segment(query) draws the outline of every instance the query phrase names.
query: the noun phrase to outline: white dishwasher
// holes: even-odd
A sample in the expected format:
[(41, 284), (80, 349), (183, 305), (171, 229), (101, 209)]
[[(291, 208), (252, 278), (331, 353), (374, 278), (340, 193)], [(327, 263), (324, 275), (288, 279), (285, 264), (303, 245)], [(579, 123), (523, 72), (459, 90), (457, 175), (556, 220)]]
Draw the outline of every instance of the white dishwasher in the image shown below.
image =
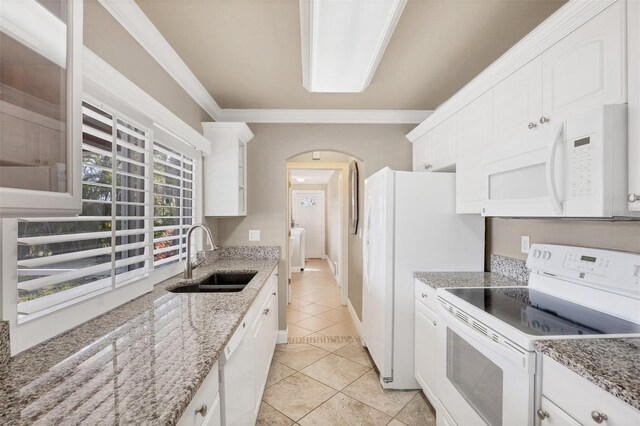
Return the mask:
[(247, 314), (225, 348), (220, 359), (220, 391), (222, 407), (222, 424), (227, 426), (238, 425), (253, 425), (255, 421), (255, 378), (254, 341), (248, 333), (250, 319)]

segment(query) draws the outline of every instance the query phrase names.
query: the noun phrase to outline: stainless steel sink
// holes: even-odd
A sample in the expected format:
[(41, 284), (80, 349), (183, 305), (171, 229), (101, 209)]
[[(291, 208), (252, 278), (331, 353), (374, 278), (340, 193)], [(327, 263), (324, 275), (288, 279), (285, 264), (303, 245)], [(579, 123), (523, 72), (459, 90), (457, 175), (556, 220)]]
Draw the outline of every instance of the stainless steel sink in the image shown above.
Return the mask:
[(228, 292), (238, 292), (243, 290), (250, 281), (254, 278), (258, 271), (256, 271), (238, 273), (234, 272), (222, 272), (213, 274), (198, 284), (188, 284), (180, 285), (168, 290), (175, 293), (205, 293)]

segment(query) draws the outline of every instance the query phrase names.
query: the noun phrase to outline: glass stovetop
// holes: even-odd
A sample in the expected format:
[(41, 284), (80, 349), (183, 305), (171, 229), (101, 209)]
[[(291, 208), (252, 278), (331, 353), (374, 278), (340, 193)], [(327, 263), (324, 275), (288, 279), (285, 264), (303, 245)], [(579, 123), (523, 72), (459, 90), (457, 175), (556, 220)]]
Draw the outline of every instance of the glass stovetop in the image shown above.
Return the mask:
[(525, 333), (530, 335), (541, 336), (562, 336), (585, 335), (614, 334), (631, 334), (640, 333), (640, 325), (575, 304), (526, 287), (515, 288), (469, 288), (449, 289), (445, 290), (462, 299), (476, 307)]

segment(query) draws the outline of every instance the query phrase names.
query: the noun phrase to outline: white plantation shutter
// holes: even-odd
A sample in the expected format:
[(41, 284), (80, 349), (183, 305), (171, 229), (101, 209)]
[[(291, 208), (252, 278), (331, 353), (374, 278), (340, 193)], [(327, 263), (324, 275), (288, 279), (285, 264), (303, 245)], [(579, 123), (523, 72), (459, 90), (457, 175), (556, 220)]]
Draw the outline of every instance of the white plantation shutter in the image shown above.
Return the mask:
[(195, 208), (194, 203), (195, 189), (195, 163), (193, 159), (170, 148), (156, 141), (153, 146), (153, 182), (154, 250), (154, 269), (185, 260), (186, 252), (186, 233), (188, 229), (195, 221)]
[(18, 305), (19, 317), (59, 307), (99, 292), (104, 292), (145, 276), (151, 270), (152, 210), (152, 173), (151, 168), (152, 144), (148, 131), (126, 119), (85, 102), (83, 106), (83, 158), (82, 162), (83, 196), (81, 217), (18, 219)]

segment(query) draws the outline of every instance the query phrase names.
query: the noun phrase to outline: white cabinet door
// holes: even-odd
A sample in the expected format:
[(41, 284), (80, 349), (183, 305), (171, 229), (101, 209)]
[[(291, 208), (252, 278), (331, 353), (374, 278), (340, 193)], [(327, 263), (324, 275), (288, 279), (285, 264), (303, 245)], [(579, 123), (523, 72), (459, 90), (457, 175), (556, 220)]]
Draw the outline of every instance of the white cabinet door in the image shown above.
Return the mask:
[(436, 314), (421, 302), (416, 300), (415, 305), (415, 377), (422, 387), (425, 394), (433, 402), (436, 397), (436, 391), (435, 387), (436, 381), (436, 340), (437, 336), (436, 319)]
[(420, 138), (412, 143), (413, 163), (413, 172), (423, 172), (427, 171), (427, 151), (428, 143), (426, 135), (425, 135)]
[(542, 109), (542, 73), (541, 58), (537, 57), (501, 82), (492, 89), (492, 101), (493, 129), (491, 141), (487, 154), (488, 160), (500, 157), (505, 149), (512, 149), (517, 150), (526, 145), (527, 138), (531, 132), (536, 130)]
[(626, 73), (625, 62), (626, 54), (625, 19), (626, 13), (625, 2), (619, 0), (546, 51), (542, 56), (543, 68), (543, 107), (544, 117), (556, 123), (568, 115), (602, 105), (626, 102)]
[(245, 123), (235, 123), (215, 122), (213, 123), (203, 123), (204, 136), (212, 142), (212, 154), (204, 158), (204, 216), (219, 217), (233, 217), (246, 216), (247, 212), (247, 143), (254, 135)]
[(640, 2), (631, 0), (628, 4), (628, 84), (629, 91), (628, 106), (629, 127), (628, 168), (628, 185), (630, 201), (628, 205), (629, 210), (634, 211), (640, 211)]
[[(0, 174), (0, 217), (59, 216), (74, 216), (82, 211), (82, 178), (82, 65), (83, 1), (59, 0), (54, 8), (38, 1), (2, 2), (2, 24), (0, 28), (3, 70), (0, 74)], [(36, 17), (40, 27), (33, 30), (31, 26), (36, 18), (23, 20), (25, 15)]]
[(486, 146), (490, 143), (491, 135), (491, 100), (492, 94), (490, 90), (467, 106), (455, 116), (455, 145), (457, 149), (456, 162), (456, 210), (457, 214), (472, 213), (481, 213), (482, 195), (483, 164), (482, 160)]
[(456, 160), (456, 150), (454, 136), (454, 121), (451, 117), (430, 131), (427, 135), (427, 164), (431, 166), (430, 171), (454, 171)]

